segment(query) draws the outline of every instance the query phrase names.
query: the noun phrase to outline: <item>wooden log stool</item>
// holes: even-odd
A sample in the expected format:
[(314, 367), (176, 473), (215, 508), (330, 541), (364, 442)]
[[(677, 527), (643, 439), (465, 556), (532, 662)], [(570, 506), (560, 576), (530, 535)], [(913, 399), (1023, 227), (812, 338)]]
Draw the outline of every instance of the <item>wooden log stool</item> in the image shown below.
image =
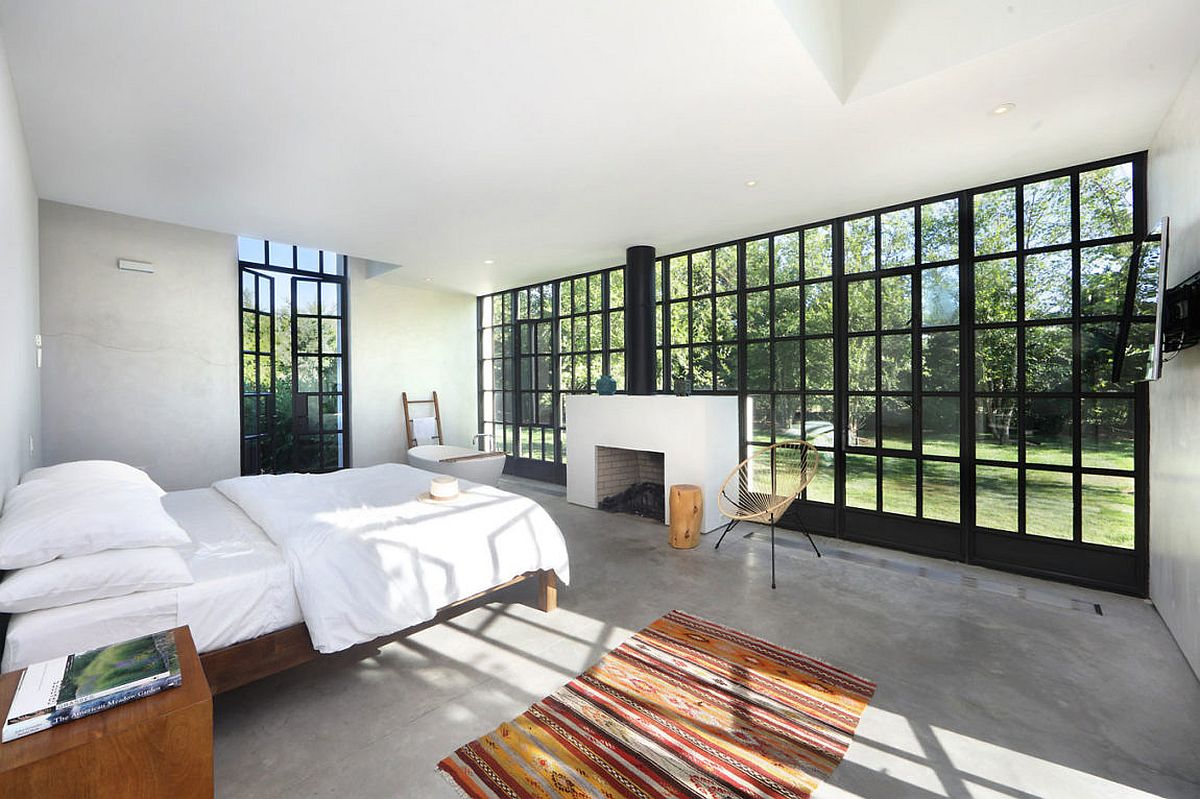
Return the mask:
[(698, 486), (690, 484), (678, 484), (670, 486), (669, 503), (670, 510), (669, 541), (672, 547), (680, 549), (692, 548), (698, 545), (700, 536), (703, 511), (702, 489)]

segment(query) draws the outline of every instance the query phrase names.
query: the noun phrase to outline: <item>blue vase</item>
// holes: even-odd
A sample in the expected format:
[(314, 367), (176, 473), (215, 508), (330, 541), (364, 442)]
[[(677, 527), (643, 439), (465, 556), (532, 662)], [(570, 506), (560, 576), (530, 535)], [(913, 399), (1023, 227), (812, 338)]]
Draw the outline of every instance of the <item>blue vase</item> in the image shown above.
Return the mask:
[(599, 395), (607, 396), (614, 395), (617, 387), (615, 379), (608, 374), (604, 374), (596, 381), (596, 390)]

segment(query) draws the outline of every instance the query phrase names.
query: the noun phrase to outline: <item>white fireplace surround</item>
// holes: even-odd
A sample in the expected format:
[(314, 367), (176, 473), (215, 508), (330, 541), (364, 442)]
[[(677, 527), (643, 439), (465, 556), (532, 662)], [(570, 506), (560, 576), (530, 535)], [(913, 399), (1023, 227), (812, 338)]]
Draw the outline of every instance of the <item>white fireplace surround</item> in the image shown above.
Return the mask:
[[(721, 523), (715, 500), (722, 480), (738, 463), (738, 421), (737, 398), (729, 396), (626, 396), (571, 395), (567, 397), (566, 422), (568, 447), (567, 468), (567, 500), (575, 504), (595, 508), (603, 497), (597, 493), (597, 446), (663, 453), (663, 480), (668, 489), (672, 484), (687, 483), (701, 485), (704, 502), (703, 529), (708, 530)], [(664, 507), (664, 517), (669, 524), (669, 507)]]

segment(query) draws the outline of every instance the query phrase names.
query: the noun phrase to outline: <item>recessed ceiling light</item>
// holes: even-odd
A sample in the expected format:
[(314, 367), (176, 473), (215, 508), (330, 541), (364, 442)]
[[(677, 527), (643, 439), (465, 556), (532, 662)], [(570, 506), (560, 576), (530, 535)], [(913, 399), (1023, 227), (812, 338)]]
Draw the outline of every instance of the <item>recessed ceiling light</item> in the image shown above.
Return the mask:
[(434, 278), (430, 277), (426, 277), (425, 279), (424, 277), (424, 282), (432, 282)]
[(755, 187), (758, 182), (756, 179), (750, 179), (745, 182), (746, 187)]
[(1006, 102), (995, 107), (991, 113), (996, 116), (1007, 114), (1016, 108), (1015, 104), (1010, 102)]
[(491, 265), (495, 264), (495, 260), (493, 259), (486, 259), (482, 262), (486, 265)]

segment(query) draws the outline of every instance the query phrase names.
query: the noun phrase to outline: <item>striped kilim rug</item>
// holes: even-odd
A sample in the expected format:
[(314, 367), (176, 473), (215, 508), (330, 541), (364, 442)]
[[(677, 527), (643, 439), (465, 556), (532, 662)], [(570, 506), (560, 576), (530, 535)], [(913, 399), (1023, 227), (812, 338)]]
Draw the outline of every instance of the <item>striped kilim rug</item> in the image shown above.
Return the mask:
[(761, 797), (808, 797), (842, 760), (860, 718), (875, 689), (874, 684), (804, 655), (679, 611), (672, 611), (641, 631), (566, 686), (492, 732), (463, 746), (437, 766), (465, 797), (518, 799), (560, 797)]

